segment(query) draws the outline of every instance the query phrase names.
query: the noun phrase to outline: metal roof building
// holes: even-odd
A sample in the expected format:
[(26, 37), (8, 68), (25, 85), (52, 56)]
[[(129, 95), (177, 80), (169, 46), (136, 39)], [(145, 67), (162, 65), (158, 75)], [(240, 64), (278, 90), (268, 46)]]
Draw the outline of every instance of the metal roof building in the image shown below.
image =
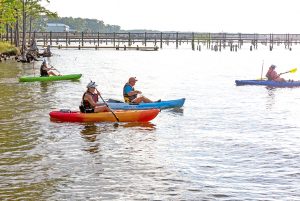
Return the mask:
[(47, 32), (69, 32), (70, 28), (69, 26), (64, 24), (58, 23), (47, 23)]

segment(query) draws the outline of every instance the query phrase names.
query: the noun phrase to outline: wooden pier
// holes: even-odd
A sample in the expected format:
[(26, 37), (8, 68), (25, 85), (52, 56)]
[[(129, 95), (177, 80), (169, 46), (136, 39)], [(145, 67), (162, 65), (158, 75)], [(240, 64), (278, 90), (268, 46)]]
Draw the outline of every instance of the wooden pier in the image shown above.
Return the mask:
[[(287, 50), (292, 50), (292, 46), (300, 43), (300, 34), (259, 34), (255, 33), (251, 34), (239, 33), (210, 33), (190, 32), (186, 33), (180, 32), (155, 32), (133, 33), (129, 32), (125, 33), (100, 33), (72, 32), (35, 32), (31, 35), (36, 39), (37, 43), (43, 46), (48, 46), (60, 48), (71, 48), (82, 49), (86, 48), (101, 49), (130, 50), (140, 50), (149, 51), (161, 49), (167, 46), (171, 46), (175, 48), (183, 47), (188, 47), (194, 50), (200, 51), (206, 48), (207, 49), (215, 51), (220, 51), (223, 49), (228, 48), (232, 51), (236, 51), (242, 48), (242, 46), (246, 44), (250, 51), (257, 49), (260, 44), (268, 47), (271, 52), (275, 45), (283, 45)], [(8, 34), (5, 36), (1, 36), (2, 40), (8, 40), (10, 36)]]

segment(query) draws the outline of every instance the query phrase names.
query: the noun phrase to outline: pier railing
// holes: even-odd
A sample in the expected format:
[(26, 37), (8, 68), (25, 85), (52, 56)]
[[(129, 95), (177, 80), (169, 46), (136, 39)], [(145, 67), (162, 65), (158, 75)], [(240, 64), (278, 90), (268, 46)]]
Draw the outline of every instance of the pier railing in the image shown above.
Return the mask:
[[(234, 51), (246, 44), (250, 45), (250, 50), (257, 49), (258, 44), (269, 46), (271, 51), (276, 43), (278, 45), (282, 44), (291, 51), (291, 45), (300, 43), (300, 34), (259, 34), (255, 33), (251, 34), (247, 33), (215, 33), (193, 32), (189, 32), (185, 33), (181, 32), (154, 32), (134, 33), (130, 32), (116, 33), (104, 33), (96, 32), (98, 33), (78, 32), (35, 32), (31, 34), (36, 40), (38, 44), (45, 46), (50, 45), (51, 47), (68, 48), (111, 48), (118, 48), (122, 47), (129, 48), (146, 48), (144, 47), (153, 48), (163, 48), (172, 44), (175, 48), (179, 48), (181, 45), (186, 44), (193, 50), (201, 50), (201, 46), (217, 51), (221, 51), (222, 48), (230, 47), (230, 50)], [(1, 36), (2, 40), (7, 40), (14, 37), (7, 34)]]

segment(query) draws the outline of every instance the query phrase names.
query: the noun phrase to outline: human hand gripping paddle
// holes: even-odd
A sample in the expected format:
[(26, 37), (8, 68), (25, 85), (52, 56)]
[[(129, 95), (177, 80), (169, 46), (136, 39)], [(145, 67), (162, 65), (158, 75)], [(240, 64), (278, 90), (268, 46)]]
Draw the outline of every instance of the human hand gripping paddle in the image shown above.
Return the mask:
[[(107, 107), (113, 115), (117, 121), (118, 122), (119, 122), (119, 119), (116, 115), (108, 105), (104, 99), (102, 97), (99, 91), (96, 89), (97, 92), (99, 96), (103, 102)], [(117, 127), (118, 125), (118, 123), (114, 123), (116, 124), (113, 125)]]
[(53, 66), (50, 64), (48, 64), (52, 67), (51, 68), (55, 70), (61, 75), (61, 72)]

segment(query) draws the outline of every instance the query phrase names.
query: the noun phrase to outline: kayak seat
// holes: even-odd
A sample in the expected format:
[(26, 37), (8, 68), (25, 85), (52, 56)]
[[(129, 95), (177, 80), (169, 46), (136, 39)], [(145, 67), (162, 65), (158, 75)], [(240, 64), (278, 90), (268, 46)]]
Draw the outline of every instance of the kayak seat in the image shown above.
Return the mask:
[(124, 102), (119, 100), (113, 99), (108, 99), (108, 101), (106, 102), (113, 103), (124, 103)]
[(139, 103), (136, 103), (133, 102), (129, 103), (129, 105), (139, 105)]

